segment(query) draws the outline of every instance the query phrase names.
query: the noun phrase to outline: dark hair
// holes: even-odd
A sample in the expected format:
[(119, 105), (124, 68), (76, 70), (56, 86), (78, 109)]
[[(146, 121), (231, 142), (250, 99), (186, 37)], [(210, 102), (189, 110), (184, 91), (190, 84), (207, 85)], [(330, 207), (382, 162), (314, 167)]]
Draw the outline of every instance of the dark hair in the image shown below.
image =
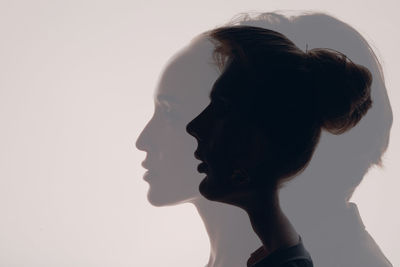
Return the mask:
[(243, 114), (256, 123), (265, 131), (273, 146), (276, 178), (287, 178), (302, 171), (309, 163), (323, 129), (335, 134), (344, 133), (356, 125), (366, 113), (372, 104), (370, 93), (370, 88), (372, 81), (372, 76), (368, 69), (363, 66), (354, 63), (343, 54), (332, 49), (320, 48), (310, 50), (305, 53), (286, 37), (276, 31), (250, 26), (230, 26), (215, 29), (209, 32), (210, 40), (215, 43), (214, 58), (221, 70), (234, 66), (241, 66), (243, 75), (236, 77), (239, 83), (246, 86), (239, 92), (234, 92), (233, 102), (237, 100)]

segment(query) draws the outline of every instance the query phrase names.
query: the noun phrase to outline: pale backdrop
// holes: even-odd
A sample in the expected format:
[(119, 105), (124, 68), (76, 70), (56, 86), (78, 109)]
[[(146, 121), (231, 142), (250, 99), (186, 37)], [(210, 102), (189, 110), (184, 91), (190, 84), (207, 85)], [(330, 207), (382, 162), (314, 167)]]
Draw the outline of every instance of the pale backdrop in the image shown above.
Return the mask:
[(188, 204), (165, 208), (155, 208), (146, 201), (148, 184), (142, 180), (144, 171), (140, 165), (146, 153), (136, 150), (134, 142), (153, 111), (153, 92), (166, 62), (172, 54), (188, 43), (196, 34), (226, 22), (238, 13), (250, 11), (263, 12), (283, 9), (323, 11), (331, 14), (355, 27), (372, 44), (384, 68), (386, 83), (393, 110), (394, 120), (389, 148), (384, 158), (384, 169), (372, 169), (352, 198), (358, 205), (366, 227), (394, 266), (400, 266), (400, 218), (398, 206), (400, 202), (399, 127), (400, 85), (399, 30), (398, 1), (338, 0), (331, 1), (311, 0), (216, 1), (212, 0), (195, 1), (120, 1), (56, 1), (0, 0), (0, 7), (0, 266), (114, 266), (204, 266), (208, 259), (209, 243), (201, 222), (193, 207)]

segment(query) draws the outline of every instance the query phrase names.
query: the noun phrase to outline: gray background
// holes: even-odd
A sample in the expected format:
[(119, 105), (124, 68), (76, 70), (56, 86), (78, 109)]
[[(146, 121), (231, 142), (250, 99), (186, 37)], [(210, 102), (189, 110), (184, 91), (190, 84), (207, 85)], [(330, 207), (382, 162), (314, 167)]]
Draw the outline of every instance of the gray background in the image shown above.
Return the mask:
[(398, 4), (394, 1), (247, 1), (115, 1), (1, 1), (0, 3), (0, 149), (0, 266), (203, 266), (208, 258), (209, 247), (206, 234), (196, 212), (190, 204), (159, 208), (151, 207), (146, 198), (148, 185), (141, 178), (144, 172), (140, 164), (145, 155), (134, 147), (135, 140), (153, 112), (153, 93), (163, 68), (170, 57), (199, 33), (226, 22), (238, 13), (252, 11), (262, 12), (280, 9), (323, 11), (333, 15), (355, 27), (373, 46), (384, 68), (386, 84), (394, 115), (390, 146), (384, 157), (384, 169), (371, 169), (351, 200), (357, 203), (366, 227), (394, 266), (400, 266), (399, 245), (400, 217), (397, 212), (400, 199), (399, 165), (395, 162), (400, 156), (400, 149), (398, 144), (399, 126), (397, 122), (400, 101), (398, 72), (399, 67)]

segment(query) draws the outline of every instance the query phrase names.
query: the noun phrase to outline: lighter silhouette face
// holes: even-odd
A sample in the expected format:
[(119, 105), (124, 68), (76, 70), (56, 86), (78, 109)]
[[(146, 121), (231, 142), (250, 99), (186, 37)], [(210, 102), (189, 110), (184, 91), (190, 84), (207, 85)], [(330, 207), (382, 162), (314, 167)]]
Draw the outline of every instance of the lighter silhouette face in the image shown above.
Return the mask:
[(197, 145), (195, 141), (186, 131), (186, 126), (209, 102), (208, 95), (213, 84), (219, 74), (217, 69), (212, 60), (213, 45), (209, 41), (202, 39), (192, 41), (191, 45), (182, 50), (171, 60), (161, 78), (154, 99), (155, 110), (153, 116), (141, 133), (136, 143), (137, 148), (148, 153), (142, 165), (148, 170), (144, 178), (149, 184), (148, 199), (150, 203), (156, 206), (173, 205), (186, 202), (190, 202), (201, 196), (198, 191), (198, 186), (204, 175), (197, 172), (199, 161), (194, 158), (193, 153)]

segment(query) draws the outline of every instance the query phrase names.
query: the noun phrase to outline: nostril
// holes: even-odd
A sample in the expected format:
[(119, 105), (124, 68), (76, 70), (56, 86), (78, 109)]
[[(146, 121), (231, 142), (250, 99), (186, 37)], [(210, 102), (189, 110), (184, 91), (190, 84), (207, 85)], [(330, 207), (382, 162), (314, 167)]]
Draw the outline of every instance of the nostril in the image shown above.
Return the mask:
[(153, 142), (151, 141), (154, 140), (150, 136), (147, 131), (147, 125), (139, 135), (136, 140), (135, 145), (138, 150), (145, 151), (150, 147)]
[(186, 132), (194, 137), (198, 140), (200, 140), (200, 139), (197, 133), (195, 132), (197, 131), (194, 131), (192, 122), (190, 122), (186, 127)]
[(190, 134), (190, 135), (194, 135), (193, 128), (193, 121), (192, 121), (188, 123), (186, 127), (186, 132)]
[(142, 139), (138, 138), (135, 143), (136, 148), (139, 150), (144, 151), (143, 144), (142, 146), (141, 140)]
[(186, 125), (186, 132), (190, 134), (191, 134), (191, 132), (190, 123)]

